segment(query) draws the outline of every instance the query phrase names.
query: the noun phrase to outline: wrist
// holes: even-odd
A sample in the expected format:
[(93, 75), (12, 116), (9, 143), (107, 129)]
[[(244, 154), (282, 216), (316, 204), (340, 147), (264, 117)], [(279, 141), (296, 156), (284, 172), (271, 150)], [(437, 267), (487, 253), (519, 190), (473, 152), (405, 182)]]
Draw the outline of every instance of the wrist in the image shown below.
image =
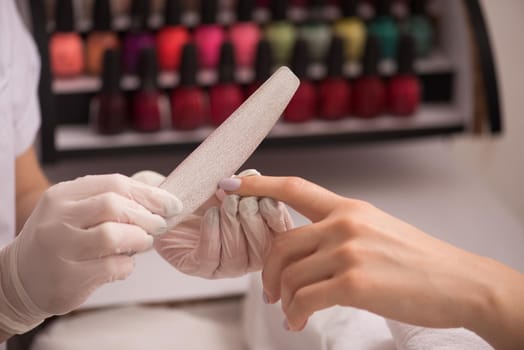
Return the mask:
[(524, 322), (524, 302), (521, 297), (524, 293), (524, 275), (492, 259), (482, 258), (480, 265), (483, 269), (477, 273), (482, 280), (482, 285), (471, 299), (470, 305), (472, 312), (465, 327), (475, 332), (486, 340), (497, 349), (520, 349), (524, 347), (524, 336), (520, 327)]
[(22, 334), (36, 327), (51, 315), (40, 310), (33, 302), (25, 290), (18, 274), (18, 269), (17, 262), (18, 258), (17, 253), (17, 246), (18, 240), (16, 239), (11, 244), (0, 249), (0, 331), (5, 334)]

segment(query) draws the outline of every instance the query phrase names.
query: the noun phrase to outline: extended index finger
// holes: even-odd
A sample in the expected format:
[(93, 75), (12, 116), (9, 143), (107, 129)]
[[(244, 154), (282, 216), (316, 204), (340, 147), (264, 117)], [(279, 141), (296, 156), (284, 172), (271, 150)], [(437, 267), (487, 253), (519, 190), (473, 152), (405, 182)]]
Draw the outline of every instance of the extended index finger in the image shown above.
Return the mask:
[(334, 209), (342, 197), (320, 186), (299, 177), (281, 177), (259, 176), (236, 178), (222, 180), (219, 185), (226, 191), (243, 196), (247, 196), (270, 197), (286, 203), (313, 222), (319, 221), (328, 216)]

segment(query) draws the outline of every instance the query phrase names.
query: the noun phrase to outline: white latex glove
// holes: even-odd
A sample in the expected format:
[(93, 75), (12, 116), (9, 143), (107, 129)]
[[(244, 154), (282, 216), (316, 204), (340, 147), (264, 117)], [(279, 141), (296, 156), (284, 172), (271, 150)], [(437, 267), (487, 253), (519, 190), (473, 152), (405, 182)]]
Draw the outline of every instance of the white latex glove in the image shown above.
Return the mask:
[[(177, 269), (186, 274), (210, 279), (236, 277), (254, 271), (262, 269), (264, 261), (270, 250), (273, 236), (278, 233), (286, 231), (292, 228), (292, 221), (285, 205), (270, 198), (246, 197), (242, 198), (236, 195), (225, 196), (224, 192), (220, 190), (201, 207), (176, 227), (155, 239), (154, 247), (161, 256)], [(165, 178), (160, 174), (149, 171), (145, 171), (136, 174), (132, 177), (151, 185), (160, 185)], [(246, 170), (237, 176), (259, 175), (257, 170)]]
[(102, 175), (85, 177), (53, 186), (45, 192), (17, 238), (12, 243), (0, 249), (0, 329), (10, 334), (18, 334), (28, 331), (50, 316), (64, 314), (81, 305), (93, 291), (103, 284), (124, 279), (133, 271), (134, 262), (129, 253), (139, 252), (149, 248), (153, 242), (152, 234), (164, 233), (167, 227), (163, 217), (170, 217), (180, 212), (182, 205), (176, 197), (158, 188), (150, 186), (121, 175)]

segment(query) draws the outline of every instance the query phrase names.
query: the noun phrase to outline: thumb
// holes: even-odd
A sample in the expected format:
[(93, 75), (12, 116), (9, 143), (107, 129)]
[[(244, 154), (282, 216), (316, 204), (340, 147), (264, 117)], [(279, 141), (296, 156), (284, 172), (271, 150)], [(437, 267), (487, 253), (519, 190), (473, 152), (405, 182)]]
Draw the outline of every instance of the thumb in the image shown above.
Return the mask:
[(149, 170), (144, 170), (134, 174), (131, 178), (135, 180), (148, 185), (157, 187), (162, 183), (165, 181), (165, 176), (162, 175), (156, 172)]

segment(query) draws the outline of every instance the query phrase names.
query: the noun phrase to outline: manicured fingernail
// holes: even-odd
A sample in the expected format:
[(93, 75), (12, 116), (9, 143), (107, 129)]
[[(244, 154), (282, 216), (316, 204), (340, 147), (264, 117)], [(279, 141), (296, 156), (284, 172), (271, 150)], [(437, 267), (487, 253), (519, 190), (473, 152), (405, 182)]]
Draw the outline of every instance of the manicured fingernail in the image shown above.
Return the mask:
[(176, 197), (172, 195), (168, 197), (169, 199), (165, 204), (165, 215), (166, 217), (170, 217), (174, 216), (178, 214), (182, 211), (183, 207), (183, 205), (181, 201)]
[(266, 293), (264, 291), (262, 294), (263, 301), (265, 304), (269, 304), (269, 302), (270, 304), (269, 299)]
[(283, 327), (286, 331), (290, 331), (290, 329), (287, 319), (284, 319), (283, 323)]
[(167, 232), (168, 228), (167, 222), (162, 218), (163, 223), (160, 225), (159, 226), (155, 232), (152, 232), (153, 237), (154, 236), (158, 236), (163, 234)]
[(219, 187), (226, 191), (233, 191), (238, 190), (241, 184), (241, 180), (238, 178), (226, 178), (228, 179), (224, 179), (219, 182)]

